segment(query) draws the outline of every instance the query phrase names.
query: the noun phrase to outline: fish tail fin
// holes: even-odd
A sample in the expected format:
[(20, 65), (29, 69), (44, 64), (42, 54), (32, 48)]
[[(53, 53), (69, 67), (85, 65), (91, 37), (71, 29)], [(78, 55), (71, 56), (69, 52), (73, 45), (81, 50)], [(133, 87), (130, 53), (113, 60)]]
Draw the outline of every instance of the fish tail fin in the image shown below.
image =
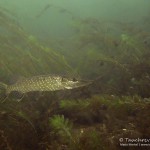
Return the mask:
[(7, 91), (7, 85), (1, 82), (0, 83), (0, 101), (4, 102), (3, 101), (7, 98), (6, 89)]
[(4, 83), (0, 82), (0, 90), (6, 90), (7, 89), (7, 85)]

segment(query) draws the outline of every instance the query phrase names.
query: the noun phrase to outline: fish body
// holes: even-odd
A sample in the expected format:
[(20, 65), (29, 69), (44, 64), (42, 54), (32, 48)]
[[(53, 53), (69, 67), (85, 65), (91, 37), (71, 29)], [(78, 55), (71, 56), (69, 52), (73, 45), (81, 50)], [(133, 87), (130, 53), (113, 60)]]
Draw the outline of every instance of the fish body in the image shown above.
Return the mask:
[(2, 83), (0, 83), (1, 87), (3, 86), (5, 90), (6, 95), (8, 95), (12, 92), (18, 92), (22, 94), (29, 93), (27, 92), (42, 91), (56, 91), (60, 90), (71, 89), (87, 85), (89, 83), (85, 81), (79, 81), (74, 78), (70, 79), (65, 77), (50, 75), (45, 75), (41, 76), (36, 76), (29, 78), (22, 79), (18, 80), (15, 84), (10, 85), (6, 85)]

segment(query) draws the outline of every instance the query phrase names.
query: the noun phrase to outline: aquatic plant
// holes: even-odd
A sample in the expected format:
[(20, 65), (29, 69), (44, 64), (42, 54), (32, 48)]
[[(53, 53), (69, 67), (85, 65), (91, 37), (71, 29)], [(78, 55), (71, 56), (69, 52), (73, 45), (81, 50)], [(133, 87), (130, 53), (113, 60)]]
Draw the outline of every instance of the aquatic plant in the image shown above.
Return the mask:
[(65, 119), (63, 115), (59, 116), (61, 115), (54, 115), (53, 117), (49, 119), (50, 126), (51, 126), (54, 132), (60, 136), (63, 136), (61, 137), (66, 136), (68, 138), (72, 138), (71, 134), (72, 126), (71, 122), (67, 119)]
[(36, 134), (37, 132), (33, 124), (28, 115), (27, 116), (24, 112), (20, 111), (16, 111), (15, 114), (17, 116), (23, 119), (28, 122), (35, 132)]
[(73, 124), (67, 119), (65, 119), (63, 115), (54, 115), (53, 117), (49, 119), (49, 123), (51, 128), (52, 128), (51, 135), (53, 136), (57, 136), (57, 138), (60, 142), (60, 146), (62, 144), (66, 145), (66, 147), (68, 147), (73, 150), (76, 150), (78, 146), (77, 143), (77, 142), (73, 135)]
[[(102, 82), (108, 87), (104, 91), (111, 94), (113, 93), (118, 94), (138, 94), (149, 98), (148, 90), (147, 92), (149, 80), (145, 79), (142, 76), (139, 84), (134, 86), (130, 81), (138, 75), (142, 75), (146, 74), (149, 75), (149, 66), (150, 66), (148, 57), (145, 55), (149, 56), (148, 48), (143, 44), (143, 38), (147, 38), (150, 34), (142, 28), (140, 28), (134, 24), (108, 21), (109, 22), (102, 21), (95, 18), (87, 18), (81, 19), (80, 17), (75, 19), (77, 20), (76, 27), (79, 31), (75, 33), (75, 37), (73, 38), (72, 44), (76, 43), (76, 47), (69, 56), (73, 58), (75, 55), (78, 59), (75, 61), (77, 68), (78, 72), (81, 72), (82, 76), (93, 79), (100, 75), (104, 75), (107, 80)], [(140, 79), (138, 78), (136, 81)], [(141, 69), (146, 68), (148, 69)]]
[(6, 136), (5, 135), (4, 131), (2, 130), (0, 130), (0, 141), (1, 141), (0, 145), (0, 149), (3, 149), (12, 150), (11, 146), (10, 145)]
[(104, 146), (104, 142), (103, 144), (104, 140), (103, 141), (102, 137), (99, 132), (97, 132), (94, 128), (91, 128), (87, 129), (81, 129), (82, 131), (80, 138), (79, 145), (80, 143), (80, 149), (93, 150), (106, 150), (106, 147), (108, 146)]
[(62, 55), (47, 47), (42, 45), (37, 39), (34, 35), (27, 34), (25, 30), (19, 26), (16, 20), (12, 17), (10, 13), (2, 9), (0, 9), (0, 22), (1, 20), (0, 27), (1, 28), (0, 35), (0, 42), (2, 43), (0, 46), (0, 54), (1, 52), (0, 59), (1, 59), (0, 64), (2, 66), (0, 70), (0, 77), (1, 81), (5, 81), (8, 82), (9, 78), (15, 74), (22, 76), (26, 76), (27, 77), (33, 75), (42, 74), (66, 72), (71, 72), (72, 70), (71, 66), (70, 66)]
[[(29, 149), (51, 149), (88, 150), (110, 149), (119, 150), (118, 141), (119, 138), (142, 138), (144, 137), (149, 138), (150, 132), (149, 124), (150, 120), (150, 98), (150, 61), (149, 42), (149, 31), (128, 23), (114, 22), (110, 21), (106, 22), (95, 18), (80, 18), (70, 13), (72, 19), (78, 21), (74, 25), (74, 36), (67, 38), (63, 37), (63, 39), (47, 38), (48, 43), (43, 43), (44, 39), (40, 40), (32, 34), (28, 33), (17, 23), (17, 19), (8, 11), (0, 7), (0, 80), (8, 83), (9, 79), (16, 73), (23, 76), (28, 76), (40, 74), (57, 73), (79, 72), (83, 78), (95, 80), (90, 86), (84, 89), (86, 91), (79, 90), (84, 94), (86, 98), (80, 96), (76, 99), (76, 90), (71, 92), (71, 96), (66, 98), (61, 99), (58, 93), (27, 94), (24, 101), (18, 103), (9, 98), (7, 102), (0, 103), (0, 149), (20, 149), (24, 150)], [(69, 14), (69, 11), (58, 8), (62, 12)]]
[(73, 115), (74, 111), (77, 112), (85, 108), (87, 108), (88, 104), (89, 106), (89, 101), (88, 100), (84, 101), (86, 100), (76, 100), (78, 101), (70, 100), (61, 100), (59, 106), (60, 106), (60, 110), (61, 109), (69, 114), (72, 113)]
[[(139, 137), (148, 136), (149, 132), (148, 122), (150, 118), (146, 117), (149, 113), (149, 99), (145, 100), (137, 95), (133, 97), (129, 96), (121, 96), (121, 97), (114, 95), (95, 95), (88, 99), (80, 99), (76, 100), (72, 99), (68, 100), (64, 100), (59, 104), (55, 101), (51, 102), (47, 99), (41, 98), (40, 101), (32, 101), (30, 100), (19, 103), (12, 101), (7, 101), (0, 106), (0, 129), (4, 131), (3, 134), (7, 139), (9, 144), (12, 149), (20, 147), (23, 149), (29, 149), (28, 144), (24, 143), (25, 140), (30, 144), (30, 148), (33, 149), (37, 148), (41, 149), (45, 148), (49, 149), (56, 148), (67, 148), (72, 150), (91, 149), (110, 149), (109, 145), (111, 145), (111, 149), (119, 149), (117, 146), (119, 136), (120, 137)], [(6, 144), (1, 140), (0, 145)], [(36, 134), (32, 126), (33, 125), (37, 132)], [(21, 139), (19, 143), (17, 141)], [(0, 137), (1, 139), (1, 132)]]

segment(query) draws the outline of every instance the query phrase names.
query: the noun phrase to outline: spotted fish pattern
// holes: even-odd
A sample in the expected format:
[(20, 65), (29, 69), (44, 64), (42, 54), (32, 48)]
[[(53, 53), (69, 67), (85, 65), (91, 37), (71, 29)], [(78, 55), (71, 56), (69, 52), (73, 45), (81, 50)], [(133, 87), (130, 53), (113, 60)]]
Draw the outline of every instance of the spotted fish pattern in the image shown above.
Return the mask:
[(81, 81), (77, 80), (74, 78), (69, 78), (58, 76), (42, 75), (44, 76), (36, 76), (29, 78), (22, 79), (17, 81), (15, 84), (9, 85), (5, 85), (6, 91), (6, 95), (8, 95), (12, 92), (19, 92), (23, 94), (28, 92), (37, 91), (54, 91), (67, 89), (71, 89), (87, 85), (88, 83), (85, 81)]

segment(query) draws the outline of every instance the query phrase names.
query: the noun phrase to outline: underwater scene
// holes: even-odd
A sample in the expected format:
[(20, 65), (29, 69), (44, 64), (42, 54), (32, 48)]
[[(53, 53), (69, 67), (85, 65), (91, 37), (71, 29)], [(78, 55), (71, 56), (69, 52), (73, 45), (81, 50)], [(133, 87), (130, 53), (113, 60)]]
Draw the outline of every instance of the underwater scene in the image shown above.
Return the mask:
[(0, 150), (116, 150), (125, 149), (129, 150), (142, 149), (146, 150), (150, 149), (150, 0), (0, 0)]

